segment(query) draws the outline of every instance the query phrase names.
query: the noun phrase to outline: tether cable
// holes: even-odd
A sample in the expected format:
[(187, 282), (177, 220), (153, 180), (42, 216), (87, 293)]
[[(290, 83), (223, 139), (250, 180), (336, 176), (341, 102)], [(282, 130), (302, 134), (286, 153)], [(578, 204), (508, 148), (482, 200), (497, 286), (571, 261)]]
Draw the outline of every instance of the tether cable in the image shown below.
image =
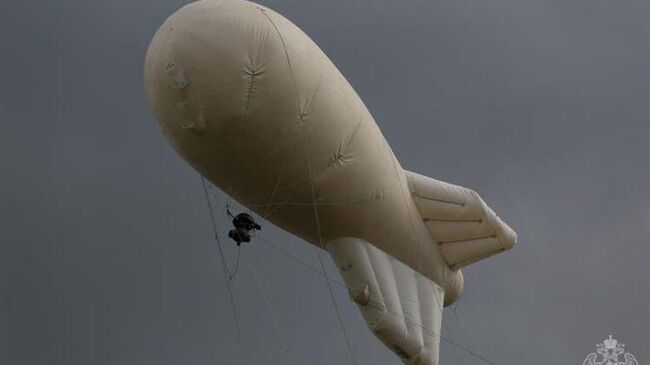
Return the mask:
[(210, 219), (213, 231), (222, 265), (222, 268), (229, 296), (233, 316), (237, 330), (237, 342), (239, 342), (241, 334), (241, 329), (237, 312), (236, 305), (231, 285), (231, 279), (232, 277), (226, 264), (220, 240), (216, 226), (213, 209), (206, 183), (205, 178), (201, 176), (202, 185), (210, 215)]

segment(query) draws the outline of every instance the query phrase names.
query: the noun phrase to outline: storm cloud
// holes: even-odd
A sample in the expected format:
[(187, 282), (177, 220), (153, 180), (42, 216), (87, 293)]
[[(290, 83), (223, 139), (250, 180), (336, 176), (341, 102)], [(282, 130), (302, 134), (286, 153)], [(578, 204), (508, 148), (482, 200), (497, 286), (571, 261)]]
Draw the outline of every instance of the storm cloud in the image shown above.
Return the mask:
[[(405, 169), (475, 189), (520, 236), (516, 249), (465, 268), (466, 292), (456, 306), (445, 310), (443, 336), (464, 348), (442, 343), (441, 364), (485, 364), (463, 347), (497, 364), (578, 364), (610, 333), (643, 363), (650, 362), (650, 290), (648, 267), (650, 252), (650, 2), (637, 0), (532, 0), (260, 1), (295, 22), (325, 51), (363, 98)], [(166, 143), (148, 109), (143, 92), (143, 62), (147, 44), (163, 20), (187, 2), (175, 0), (87, 1), (4, 0), (0, 4), (0, 295), (0, 364), (284, 364), (287, 347), (292, 364), (330, 365), (351, 363), (323, 279), (270, 246), (269, 242), (315, 267), (319, 266), (313, 247), (267, 224), (263, 231), (264, 240), (245, 246), (232, 286), (242, 331), (236, 329), (199, 176)], [(396, 364), (400, 361), (373, 337), (342, 287), (333, 291), (342, 310), (358, 364)], [(226, 243), (225, 260), (233, 268), (236, 250)], [(218, 208), (217, 229), (223, 233), (229, 221)], [(229, 199), (216, 192), (215, 201)], [(338, 275), (330, 264), (329, 276)]]

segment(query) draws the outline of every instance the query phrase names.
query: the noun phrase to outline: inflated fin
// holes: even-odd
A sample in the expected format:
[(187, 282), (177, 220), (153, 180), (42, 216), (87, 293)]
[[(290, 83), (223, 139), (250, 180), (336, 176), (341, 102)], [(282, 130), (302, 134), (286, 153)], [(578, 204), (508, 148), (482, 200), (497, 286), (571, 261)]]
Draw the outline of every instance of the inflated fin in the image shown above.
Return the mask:
[(343, 278), (347, 286), (352, 300), (356, 303), (369, 327), (378, 338), (408, 365), (438, 365), (441, 320), (444, 298), (444, 291), (440, 286), (381, 250), (360, 239), (352, 238), (342, 238), (328, 242), (326, 246)]
[(410, 191), (414, 201), (427, 228), (434, 241), (438, 243), (445, 261), (455, 270), (480, 260), (512, 248), (518, 239), (516, 233), (495, 214), (485, 203), (477, 193), (469, 189), (437, 180), (411, 172), (405, 171)]

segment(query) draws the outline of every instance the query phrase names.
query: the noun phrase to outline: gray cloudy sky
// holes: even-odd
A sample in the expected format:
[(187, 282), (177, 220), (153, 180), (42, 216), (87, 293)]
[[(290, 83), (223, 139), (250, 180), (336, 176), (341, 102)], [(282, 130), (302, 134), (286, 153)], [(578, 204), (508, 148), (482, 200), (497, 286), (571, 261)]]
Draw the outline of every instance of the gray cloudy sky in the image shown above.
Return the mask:
[[(644, 364), (650, 363), (650, 283), (647, 266), (650, 255), (650, 4), (649, 0), (431, 0), (379, 1), (267, 0), (261, 2), (293, 20), (321, 46), (362, 96), (405, 168), (475, 189), (520, 235), (517, 249), (466, 268), (466, 290), (455, 312), (446, 309), (443, 335), (498, 364), (578, 364), (611, 332)], [(163, 19), (186, 2), (182, 0), (2, 0), (0, 22), (0, 348), (0, 364), (192, 364), (286, 364), (282, 351), (288, 343), (292, 364), (328, 365), (350, 363), (322, 277), (302, 268), (259, 241), (246, 247), (233, 286), (243, 330), (238, 340), (198, 175), (169, 148), (148, 110), (143, 93), (143, 58), (149, 41)], [(370, 334), (343, 289), (335, 288), (359, 365), (394, 365), (400, 362)], [(315, 250), (299, 240), (267, 225), (263, 236), (316, 267)], [(443, 342), (441, 364), (481, 365), (485, 363)], [(250, 267), (255, 268), (286, 340), (277, 335)], [(232, 266), (235, 251), (228, 245), (225, 257)], [(219, 226), (224, 231), (227, 221), (219, 211)]]

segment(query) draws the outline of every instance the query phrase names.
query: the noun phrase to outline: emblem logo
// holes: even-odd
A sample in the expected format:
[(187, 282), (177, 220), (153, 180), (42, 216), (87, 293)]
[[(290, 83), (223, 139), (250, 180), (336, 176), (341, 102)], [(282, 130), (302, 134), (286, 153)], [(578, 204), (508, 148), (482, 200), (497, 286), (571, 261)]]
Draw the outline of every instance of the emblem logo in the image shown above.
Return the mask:
[(639, 364), (635, 357), (624, 349), (625, 345), (619, 342), (611, 336), (596, 346), (596, 352), (588, 355), (583, 362), (583, 365), (639, 365)]

